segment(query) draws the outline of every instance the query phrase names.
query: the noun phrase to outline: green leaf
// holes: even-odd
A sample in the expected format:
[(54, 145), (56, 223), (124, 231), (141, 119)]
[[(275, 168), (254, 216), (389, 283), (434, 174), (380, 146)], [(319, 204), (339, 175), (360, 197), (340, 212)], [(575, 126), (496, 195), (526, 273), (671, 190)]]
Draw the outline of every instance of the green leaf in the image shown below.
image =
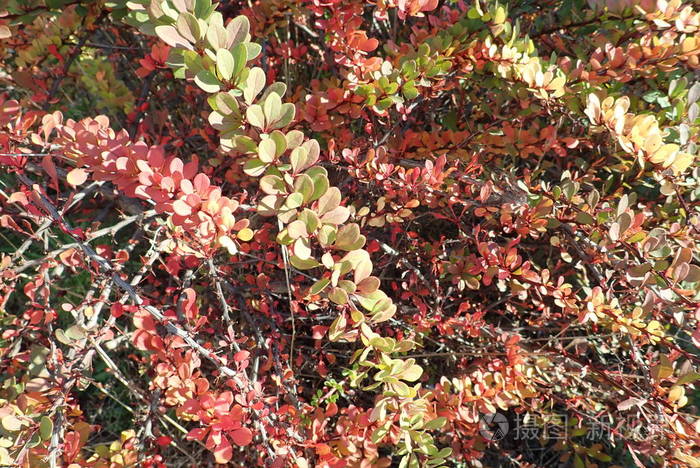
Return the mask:
[(233, 76), (238, 76), (242, 71), (244, 69), (248, 59), (247, 54), (246, 48), (243, 44), (239, 44), (233, 47), (232, 54), (235, 61), (235, 67), (233, 71)]
[(415, 86), (413, 81), (410, 81), (405, 83), (402, 87), (402, 92), (405, 97), (410, 100), (415, 99), (419, 94), (419, 92)]
[(212, 6), (211, 0), (196, 0), (195, 2), (194, 15), (198, 18), (206, 18), (208, 13)]
[(291, 265), (295, 268), (299, 270), (307, 270), (315, 268), (322, 265), (313, 258), (303, 259), (300, 258), (295, 255), (290, 255), (289, 259)]
[(244, 173), (250, 176), (255, 177), (259, 176), (263, 174), (267, 166), (264, 162), (257, 158), (249, 159), (244, 166)]
[(306, 208), (298, 215), (298, 219), (305, 224), (307, 233), (314, 233), (319, 224), (319, 220), (316, 214), (312, 211)]
[(318, 294), (324, 290), (330, 283), (330, 279), (326, 278), (322, 278), (313, 284), (310, 289), (309, 292), (310, 295), (314, 295)]
[(309, 201), (313, 192), (314, 187), (313, 183), (311, 179), (308, 175), (304, 174), (299, 174), (294, 182), (294, 190), (302, 194), (304, 198), (305, 203)]
[(313, 201), (318, 199), (326, 193), (329, 188), (329, 180), (327, 175), (318, 173), (315, 177), (311, 175), (310, 171), (306, 172), (311, 176), (314, 184), (314, 190), (312, 195), (309, 201)]
[[(448, 419), (444, 417), (440, 417), (430, 421), (426, 424), (425, 423), (424, 429), (429, 430), (433, 430), (438, 429), (442, 427), (446, 424), (447, 420)], [(449, 455), (449, 453), (445, 454), (447, 455), (442, 455), (438, 454), (439, 458), (443, 458)]]
[(199, 87), (206, 92), (210, 93), (214, 93), (219, 91), (221, 87), (221, 83), (219, 81), (213, 73), (207, 70), (202, 70), (196, 74), (194, 80)]
[(49, 440), (53, 432), (53, 423), (50, 418), (46, 416), (42, 416), (41, 421), (40, 419), (39, 433), (42, 440)]
[(349, 299), (348, 294), (343, 288), (335, 287), (329, 292), (328, 297), (331, 301), (339, 305), (347, 304)]
[(581, 224), (589, 225), (593, 225), (595, 223), (594, 219), (590, 214), (583, 212), (578, 212), (576, 215), (576, 221)]
[(304, 201), (302, 193), (294, 192), (288, 196), (283, 206), (287, 209), (295, 209), (299, 207), (303, 204)]

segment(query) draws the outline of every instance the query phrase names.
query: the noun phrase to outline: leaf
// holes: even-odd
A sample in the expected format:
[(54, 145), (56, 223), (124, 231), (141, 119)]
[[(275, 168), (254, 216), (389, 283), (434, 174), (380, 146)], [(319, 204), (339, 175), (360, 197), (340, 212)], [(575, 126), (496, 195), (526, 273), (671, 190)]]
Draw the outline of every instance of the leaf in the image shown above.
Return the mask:
[(204, 91), (209, 93), (213, 93), (218, 92), (221, 88), (221, 84), (214, 74), (208, 70), (202, 70), (196, 74), (194, 80), (197, 85)]
[(74, 168), (66, 175), (66, 180), (71, 186), (75, 187), (83, 184), (87, 179), (88, 173), (85, 169), (81, 168)]
[[(424, 429), (429, 430), (433, 430), (438, 429), (444, 426), (447, 422), (447, 418), (445, 417), (439, 417), (437, 418), (432, 420), (425, 424)], [(442, 458), (448, 456), (452, 452), (439, 456)], [(447, 448), (450, 450), (452, 449)]]
[(676, 157), (670, 165), (675, 175), (679, 175), (692, 165), (695, 159), (695, 156), (689, 153), (681, 152), (676, 155)]
[(258, 213), (264, 216), (274, 216), (277, 212), (277, 208), (279, 205), (279, 200), (277, 196), (273, 195), (268, 195), (263, 197), (258, 204), (257, 209)]
[(493, 23), (497, 25), (504, 23), (506, 20), (506, 11), (504, 7), (502, 6), (498, 6), (495, 11), (493, 19)]
[(633, 407), (634, 406), (640, 406), (644, 404), (646, 400), (643, 400), (636, 398), (631, 397), (621, 402), (617, 405), (617, 409), (621, 411), (624, 411), (629, 409)]
[(68, 339), (77, 341), (85, 339), (86, 335), (84, 329), (79, 325), (74, 325), (65, 330), (65, 335)]
[(211, 23), (208, 28), (206, 34), (206, 39), (212, 50), (216, 50), (227, 47), (227, 33), (226, 29), (222, 26), (217, 24)]
[(578, 212), (576, 215), (576, 221), (581, 224), (589, 225), (593, 225), (595, 223), (594, 219), (590, 214), (583, 212)]
[(337, 234), (336, 239), (334, 246), (339, 249), (348, 251), (353, 250), (357, 249), (351, 247), (356, 244), (360, 238), (360, 230), (359, 225), (353, 223), (348, 225), (344, 226), (339, 230)]
[(258, 158), (265, 163), (271, 163), (275, 159), (276, 151), (276, 146), (275, 142), (271, 139), (267, 139), (260, 142), (258, 149)]
[(254, 234), (254, 232), (249, 228), (244, 228), (239, 231), (236, 235), (237, 238), (244, 242), (248, 242), (249, 241), (253, 238)]
[(684, 385), (686, 384), (695, 382), (695, 381), (700, 379), (700, 373), (692, 372), (690, 372), (680, 377), (676, 383), (676, 385)]
[(265, 86), (266, 80), (264, 72), (260, 67), (253, 67), (250, 71), (243, 87), (243, 94), (246, 104), (251, 105), (257, 96)]
[(246, 42), (244, 44), (246, 51), (247, 60), (249, 61), (253, 60), (258, 57), (262, 50), (262, 45), (252, 42)]
[(312, 269), (321, 266), (321, 264), (313, 258), (302, 259), (294, 255), (290, 255), (289, 260), (291, 265), (295, 268), (302, 271)]
[(244, 173), (252, 177), (256, 177), (262, 175), (265, 171), (267, 164), (257, 158), (252, 158), (247, 161), (244, 166)]
[(217, 463), (224, 464), (228, 463), (231, 459), (233, 453), (231, 444), (226, 436), (221, 436), (221, 442), (214, 447), (213, 453), (215, 457), (215, 460)]
[(240, 110), (238, 104), (237, 100), (230, 94), (226, 92), (221, 92), (216, 95), (214, 101), (217, 111), (218, 111), (225, 115), (235, 114), (238, 115)]
[(269, 195), (275, 195), (285, 190), (284, 183), (282, 178), (276, 175), (267, 175), (262, 177), (259, 183), (261, 190), (265, 193)]
[(252, 442), (253, 436), (252, 432), (247, 428), (243, 427), (230, 432), (231, 439), (236, 445), (240, 446), (244, 446), (248, 445)]
[(342, 305), (347, 304), (349, 299), (347, 291), (339, 287), (335, 287), (329, 292), (328, 296), (331, 301), (337, 304)]
[(11, 432), (18, 431), (22, 428), (22, 422), (15, 416), (10, 414), (3, 417), (0, 423), (4, 429)]
[(50, 439), (53, 432), (53, 423), (51, 419), (47, 416), (42, 416), (40, 421), (39, 432), (40, 436), (42, 440), (46, 440)]
[(339, 206), (341, 199), (341, 195), (340, 190), (336, 187), (332, 187), (327, 190), (325, 194), (318, 199), (317, 206), (317, 211), (320, 216), (334, 209)]
[(289, 210), (294, 209), (300, 207), (303, 203), (303, 194), (295, 192), (288, 196), (284, 203), (284, 207)]
[(304, 223), (306, 230), (306, 232), (310, 234), (315, 232), (318, 226), (320, 221), (316, 213), (306, 208), (298, 215), (298, 219)]
[(418, 364), (413, 364), (405, 370), (400, 373), (399, 378), (406, 381), (412, 382), (416, 381), (422, 376), (423, 370)]
[(293, 103), (286, 103), (282, 105), (281, 110), (279, 111), (277, 119), (272, 126), (272, 127), (276, 129), (285, 127), (291, 123), (295, 116), (296, 108)]
[(230, 51), (222, 48), (217, 50), (216, 60), (216, 64), (217, 70), (219, 74), (225, 81), (229, 81), (232, 77), (234, 73), (234, 69), (235, 65), (234, 58)]
[(311, 250), (308, 238), (298, 237), (294, 243), (293, 248), (293, 253), (301, 259), (304, 260), (311, 258)]
[(289, 235), (292, 239), (297, 239), (301, 237), (307, 237), (308, 235), (305, 224), (302, 220), (298, 219), (288, 225), (287, 228)]
[(270, 122), (271, 125), (278, 120), (280, 116), (282, 103), (281, 102), (281, 97), (276, 93), (270, 93), (265, 100), (263, 105), (265, 117), (267, 122)]
[[(312, 175), (310, 171), (307, 171), (307, 174), (311, 177), (314, 184), (314, 190), (309, 201), (313, 201), (318, 199), (322, 196), (327, 193), (330, 184), (328, 179), (327, 174), (316, 173), (315, 175)], [(326, 169), (320, 168), (321, 169), (325, 170)]]
[(347, 320), (343, 314), (341, 314), (333, 321), (329, 329), (329, 341), (336, 341), (344, 332), (347, 324)]
[(173, 47), (182, 47), (189, 50), (193, 50), (193, 47), (189, 41), (188, 41), (180, 35), (175, 27), (171, 25), (161, 25), (155, 27), (155, 32), (157, 36), (167, 44)]
[(302, 193), (305, 203), (309, 202), (313, 193), (314, 186), (312, 181), (310, 177), (305, 174), (299, 174), (294, 182), (294, 190), (297, 192)]
[(247, 54), (246, 48), (243, 44), (239, 44), (233, 47), (232, 54), (234, 59), (235, 65), (233, 72), (233, 76), (239, 76), (245, 67), (248, 59)]
[(226, 46), (228, 47), (245, 41), (249, 35), (250, 25), (248, 18), (244, 15), (240, 15), (232, 20), (225, 26), (228, 34), (228, 40), (231, 42)]
[(192, 43), (198, 42), (202, 37), (202, 36), (199, 24), (196, 18), (189, 12), (182, 12), (179, 16), (176, 22), (176, 27), (177, 31), (183, 38)]
[(672, 161), (672, 159), (680, 149), (679, 145), (673, 144), (665, 144), (658, 149), (649, 157), (649, 161), (655, 164), (663, 164), (665, 161), (670, 160)]
[(306, 161), (308, 153), (303, 147), (298, 147), (291, 151), (290, 160), (292, 168), (293, 173), (296, 173), (303, 169), (303, 166)]
[(249, 123), (253, 126), (258, 128), (262, 130), (265, 128), (265, 116), (262, 107), (259, 105), (256, 104), (249, 106), (246, 112), (246, 116)]
[(192, 207), (183, 200), (179, 199), (173, 202), (173, 212), (178, 215), (184, 217), (188, 216), (192, 214)]
[(314, 295), (318, 294), (324, 290), (330, 283), (330, 279), (328, 278), (322, 278), (316, 282), (310, 287), (309, 291), (309, 295)]

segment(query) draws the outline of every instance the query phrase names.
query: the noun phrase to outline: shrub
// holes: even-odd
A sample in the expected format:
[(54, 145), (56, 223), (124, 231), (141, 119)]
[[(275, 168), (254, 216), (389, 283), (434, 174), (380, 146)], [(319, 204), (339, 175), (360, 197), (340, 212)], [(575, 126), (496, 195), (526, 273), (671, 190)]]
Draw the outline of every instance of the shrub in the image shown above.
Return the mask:
[(0, 124), (1, 204), (0, 303), (0, 465), (33, 467), (232, 466), (408, 467), (457, 466), (700, 466), (697, 380), (700, 338), (700, 184), (695, 160), (700, 123), (700, 11), (678, 0), (580, 1), (306, 1), (264, 0), (215, 4), (208, 0), (12, 0), (0, 14)]

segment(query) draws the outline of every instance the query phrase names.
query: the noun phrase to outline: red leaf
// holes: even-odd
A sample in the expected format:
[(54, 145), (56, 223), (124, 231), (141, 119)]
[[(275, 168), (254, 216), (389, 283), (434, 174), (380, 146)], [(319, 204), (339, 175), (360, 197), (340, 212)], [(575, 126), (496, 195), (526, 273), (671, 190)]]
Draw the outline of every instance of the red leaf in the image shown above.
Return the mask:
[(204, 428), (195, 428), (191, 430), (190, 430), (186, 436), (187, 439), (192, 440), (200, 440), (200, 441), (204, 439), (208, 431), (208, 429)]
[(243, 350), (238, 352), (234, 355), (234, 361), (238, 363), (248, 359), (250, 355), (250, 351)]
[(216, 462), (223, 464), (228, 463), (232, 457), (232, 447), (228, 439), (222, 435), (221, 442), (213, 451), (215, 458)]
[(236, 445), (241, 446), (245, 446), (251, 443), (253, 438), (252, 432), (248, 429), (244, 427), (236, 430), (230, 433), (231, 438)]

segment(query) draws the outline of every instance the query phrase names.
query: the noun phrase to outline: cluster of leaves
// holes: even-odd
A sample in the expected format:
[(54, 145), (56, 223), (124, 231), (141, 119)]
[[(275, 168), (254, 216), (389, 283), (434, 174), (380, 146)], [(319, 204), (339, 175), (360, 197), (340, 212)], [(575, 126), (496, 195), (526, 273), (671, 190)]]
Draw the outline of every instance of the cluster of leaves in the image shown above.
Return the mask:
[[(695, 166), (700, 128), (700, 10), (679, 0), (555, 0), (544, 3), (529, 0), (255, 1), (214, 3), (210, 0), (12, 0), (0, 10), (0, 165), (0, 326), (0, 465), (39, 467), (281, 466), (431, 466), (700, 466), (698, 399), (700, 328), (700, 170)], [(512, 421), (532, 420), (543, 429), (558, 427), (560, 438), (498, 439), (488, 426), (496, 414)]]

